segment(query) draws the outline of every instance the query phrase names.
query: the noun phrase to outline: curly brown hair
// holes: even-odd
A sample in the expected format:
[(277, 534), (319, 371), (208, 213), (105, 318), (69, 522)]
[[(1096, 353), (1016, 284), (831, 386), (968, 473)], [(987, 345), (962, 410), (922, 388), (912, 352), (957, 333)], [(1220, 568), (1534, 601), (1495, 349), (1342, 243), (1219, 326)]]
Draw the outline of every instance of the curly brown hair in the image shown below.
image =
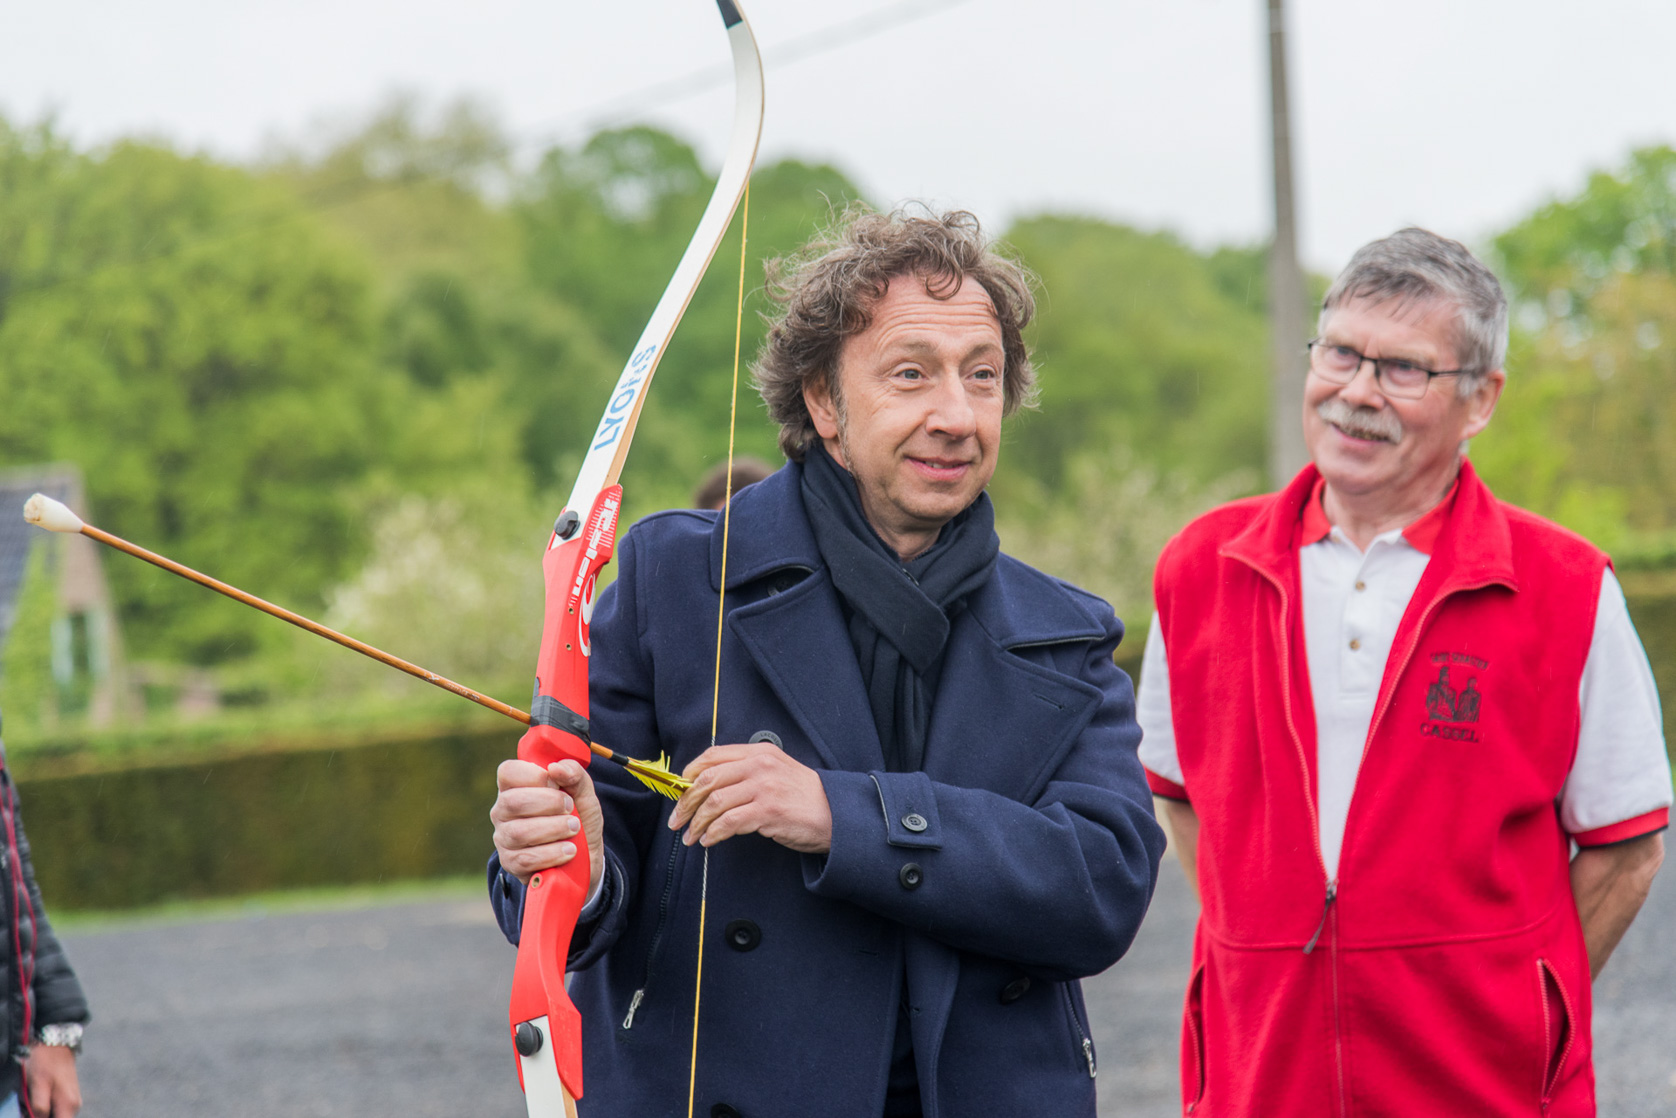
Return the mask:
[(988, 293), (1002, 332), (1004, 363), (1002, 379), (1004, 415), (1034, 404), (1035, 372), (1022, 334), (1035, 312), (1034, 277), (1021, 263), (1001, 253), (983, 237), (977, 217), (966, 211), (910, 213), (905, 207), (883, 215), (854, 203), (798, 254), (767, 262), (767, 295), (781, 307), (751, 368), (753, 381), (772, 419), (780, 425), (779, 446), (787, 458), (799, 462), (816, 431), (804, 399), (804, 388), (822, 376), (834, 398), (839, 400), (838, 363), (846, 339), (866, 331), (893, 278), (918, 275), (933, 298), (951, 299), (969, 277)]

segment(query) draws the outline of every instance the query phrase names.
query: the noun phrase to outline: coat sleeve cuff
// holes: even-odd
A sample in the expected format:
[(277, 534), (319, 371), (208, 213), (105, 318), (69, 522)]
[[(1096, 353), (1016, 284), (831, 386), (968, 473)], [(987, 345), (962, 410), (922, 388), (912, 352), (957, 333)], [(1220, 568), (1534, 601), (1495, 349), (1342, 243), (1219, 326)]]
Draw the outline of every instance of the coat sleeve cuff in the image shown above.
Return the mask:
[(1144, 770), (1149, 787), (1154, 795), (1178, 801), (1188, 802), (1190, 798), (1184, 786), (1159, 775), (1149, 770)]
[(937, 819), (932, 781), (922, 773), (867, 773), (825, 770), (819, 772), (832, 816), (831, 846), (825, 855), (804, 857), (805, 886), (818, 895), (854, 899), (896, 885), (904, 854), (893, 853), (892, 847), (923, 850), (940, 849), (944, 840)]
[(500, 929), (507, 940), (515, 946), (519, 944), (525, 893), (525, 887), (510, 874), (503, 871), (500, 865), (497, 852), (490, 856), (487, 866), (487, 879), (490, 903)]
[(1669, 807), (1664, 807), (1620, 822), (1578, 833), (1571, 836), (1580, 848), (1586, 848), (1610, 845), (1646, 836), (1666, 829), (1669, 824)]
[(941, 849), (944, 843), (933, 785), (929, 777), (923, 772), (894, 773), (878, 771), (867, 774), (878, 791), (887, 843), (894, 847)]

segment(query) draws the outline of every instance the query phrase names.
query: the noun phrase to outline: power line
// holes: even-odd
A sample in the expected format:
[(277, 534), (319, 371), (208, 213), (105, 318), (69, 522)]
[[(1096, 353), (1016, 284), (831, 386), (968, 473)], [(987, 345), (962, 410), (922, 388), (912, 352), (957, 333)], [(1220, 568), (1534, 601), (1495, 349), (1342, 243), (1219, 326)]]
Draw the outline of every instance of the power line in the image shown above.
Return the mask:
[[(589, 105), (543, 125), (537, 125), (515, 144), (519, 147), (555, 143), (558, 136), (592, 133), (621, 124), (654, 108), (732, 83), (733, 67), (718, 64)], [(861, 42), (900, 26), (964, 4), (970, 0), (902, 0), (896, 4), (798, 36), (763, 50), (764, 68), (787, 66)]]

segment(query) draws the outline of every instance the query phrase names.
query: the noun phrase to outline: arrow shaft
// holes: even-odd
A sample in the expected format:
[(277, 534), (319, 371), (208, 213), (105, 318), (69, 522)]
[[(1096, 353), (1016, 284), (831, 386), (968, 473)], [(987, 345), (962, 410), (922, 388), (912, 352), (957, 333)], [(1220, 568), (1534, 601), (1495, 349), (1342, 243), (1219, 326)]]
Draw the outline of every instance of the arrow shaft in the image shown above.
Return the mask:
[(526, 725), (531, 721), (528, 713), (292, 611), (272, 603), (91, 525), (82, 525), (81, 534), (154, 565), (363, 655), (462, 697)]

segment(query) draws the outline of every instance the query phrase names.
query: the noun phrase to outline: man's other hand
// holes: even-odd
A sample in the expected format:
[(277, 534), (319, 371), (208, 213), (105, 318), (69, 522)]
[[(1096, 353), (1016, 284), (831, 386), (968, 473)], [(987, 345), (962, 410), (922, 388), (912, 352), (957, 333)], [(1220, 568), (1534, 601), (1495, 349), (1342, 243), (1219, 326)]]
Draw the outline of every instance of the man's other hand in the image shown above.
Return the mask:
[(75, 1118), (83, 1105), (74, 1055), (70, 1048), (62, 1046), (33, 1045), (30, 1049), (24, 1068), (25, 1086), (31, 1111), (38, 1118)]
[(825, 853), (831, 848), (831, 810), (819, 775), (770, 742), (713, 746), (693, 761), (682, 774), (694, 784), (680, 799), (668, 821), (671, 829), (687, 828), (683, 843), (711, 846), (735, 835), (757, 833), (800, 853)]
[(603, 821), (600, 804), (587, 769), (572, 759), (553, 763), (545, 769), (528, 761), (510, 760), (502, 762), (497, 771), (498, 795), (490, 814), (494, 827), (494, 841), (502, 868), (525, 884), (538, 871), (567, 864), (576, 855), (575, 838), (579, 830), (585, 832), (590, 858), (590, 897), (597, 890), (603, 867)]
[(1581, 849), (1571, 863), (1570, 876), (1584, 934), (1592, 978), (1597, 978), (1645, 901), (1664, 857), (1663, 835), (1656, 833), (1613, 844)]

